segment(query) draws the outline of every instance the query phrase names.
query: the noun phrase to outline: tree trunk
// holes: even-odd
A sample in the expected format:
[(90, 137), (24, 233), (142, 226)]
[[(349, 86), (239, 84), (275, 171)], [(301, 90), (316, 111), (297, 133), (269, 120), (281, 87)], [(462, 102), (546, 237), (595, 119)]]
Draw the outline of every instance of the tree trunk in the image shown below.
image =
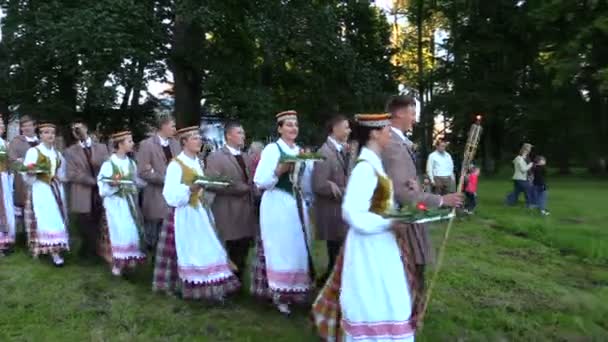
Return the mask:
[(183, 16), (178, 14), (175, 19), (175, 30), (170, 63), (173, 72), (174, 80), (174, 92), (175, 102), (174, 113), (178, 127), (183, 127), (187, 125), (197, 124), (200, 122), (201, 108), (200, 104), (202, 91), (202, 72), (199, 67), (188, 58), (191, 49), (202, 48), (200, 41), (205, 37), (201, 29), (191, 22), (185, 20)]
[(129, 82), (126, 86), (125, 84), (125, 92), (122, 97), (120, 108), (120, 110), (124, 111), (124, 110), (128, 109), (129, 103), (129, 99), (131, 96), (132, 90), (133, 88), (131, 84)]
[(139, 100), (144, 86), (145, 86), (144, 75), (145, 66), (144, 63), (139, 62), (137, 68), (136, 74), (133, 76), (135, 77), (134, 82), (135, 86), (133, 88), (133, 95), (131, 99), (131, 103), (130, 104), (131, 108), (137, 108), (140, 104)]
[[(424, 160), (428, 154), (432, 138), (429, 136), (429, 119), (428, 121), (425, 105), (425, 88), (424, 79), (423, 40), (424, 9), (424, 0), (417, 0), (416, 5), (416, 17), (417, 39), (417, 69), (418, 74), (417, 81), (417, 87), (420, 104), (420, 119), (423, 132), (421, 151)], [(432, 132), (432, 127), (431, 125), (430, 132)]]
[(76, 113), (77, 101), (76, 78), (70, 70), (75, 70), (75, 68), (67, 67), (63, 66), (59, 72), (58, 79), (58, 102), (61, 108), (57, 108), (58, 112), (54, 115), (60, 116), (58, 121), (64, 121), (66, 122), (73, 118), (75, 111)]

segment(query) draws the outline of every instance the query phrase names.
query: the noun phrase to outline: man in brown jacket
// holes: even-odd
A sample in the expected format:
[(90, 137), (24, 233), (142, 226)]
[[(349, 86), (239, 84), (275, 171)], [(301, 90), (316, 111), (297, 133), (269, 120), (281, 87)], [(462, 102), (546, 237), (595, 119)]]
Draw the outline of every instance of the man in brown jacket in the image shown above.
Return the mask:
[(327, 245), (328, 263), (326, 272), (318, 281), (324, 283), (333, 269), (336, 259), (346, 235), (347, 225), (343, 220), (341, 207), (343, 195), (345, 190), (350, 169), (350, 158), (347, 147), (348, 139), (351, 131), (348, 119), (341, 114), (332, 118), (328, 123), (328, 135), (327, 139), (318, 152), (326, 158), (324, 161), (316, 163), (313, 170), (312, 186), (315, 197), (314, 206), (314, 212), (316, 232), (316, 237), (320, 240), (325, 240)]
[(103, 211), (103, 206), (97, 186), (97, 178), (101, 165), (110, 156), (106, 145), (93, 141), (89, 135), (87, 125), (81, 120), (76, 120), (71, 124), (72, 134), (77, 141), (65, 151), (64, 156), (66, 163), (66, 174), (70, 187), (69, 206), (70, 212), (75, 214), (75, 220), (79, 230), (81, 239), (81, 245), (79, 253), (81, 257), (96, 256), (97, 244), (100, 232), (100, 223)]
[(162, 116), (158, 121), (156, 134), (142, 141), (139, 146), (136, 156), (138, 168), (139, 177), (146, 181), (147, 185), (142, 192), (142, 211), (144, 219), (144, 239), (149, 251), (155, 251), (160, 227), (163, 221), (167, 216), (169, 209), (162, 194), (163, 185), (167, 166), (171, 160), (179, 154), (181, 149), (179, 142), (173, 138), (176, 132), (175, 121), (172, 116)]
[[(36, 123), (30, 116), (22, 116), (20, 119), (20, 128), (21, 134), (12, 139), (9, 145), (7, 153), (9, 162), (11, 165), (17, 163), (22, 163), (28, 149), (39, 144), (38, 138), (36, 134)], [(16, 223), (20, 227), (23, 222), (23, 208), (25, 204), (28, 188), (28, 187), (20, 173), (16, 173), (14, 179), (14, 199)]]
[(237, 122), (230, 122), (225, 125), (226, 145), (209, 155), (207, 160), (205, 173), (210, 176), (221, 176), (229, 178), (233, 184), (225, 188), (215, 188), (211, 190), (216, 194), (212, 207), (218, 234), (225, 243), (229, 257), (238, 269), (235, 274), (242, 280), (246, 260), (258, 227), (257, 220), (255, 214), (253, 177), (250, 168), (251, 162), (248, 155), (241, 152), (245, 139), (245, 133), (241, 125)]
[[(405, 136), (404, 132), (411, 130), (416, 121), (415, 104), (414, 99), (408, 96), (395, 96), (388, 101), (387, 110), (391, 115), (391, 141), (382, 153), (382, 158), (385, 169), (393, 184), (396, 205), (400, 207), (410, 204), (424, 203), (430, 208), (435, 208), (441, 206), (456, 207), (462, 205), (462, 194), (450, 194), (443, 196), (422, 192), (415, 165), (415, 158), (411, 148), (412, 142)], [(424, 289), (424, 266), (432, 261), (432, 253), (426, 224), (414, 224), (406, 232), (405, 238), (411, 250), (416, 268), (418, 293), (422, 293)]]

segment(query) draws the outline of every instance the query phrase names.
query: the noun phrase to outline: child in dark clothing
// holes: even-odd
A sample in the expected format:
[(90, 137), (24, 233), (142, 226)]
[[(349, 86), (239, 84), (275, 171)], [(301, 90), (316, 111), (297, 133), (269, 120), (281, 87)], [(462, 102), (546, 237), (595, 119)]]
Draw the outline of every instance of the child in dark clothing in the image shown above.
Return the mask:
[(535, 160), (535, 164), (532, 170), (533, 178), (533, 191), (535, 204), (540, 210), (541, 214), (545, 216), (550, 215), (546, 208), (547, 200), (547, 187), (545, 177), (546, 179), (546, 161), (545, 157), (541, 156), (537, 156)]
[(465, 207), (464, 211), (468, 214), (473, 214), (476, 207), (477, 197), (477, 193), (478, 179), (480, 170), (472, 164), (469, 168), (468, 173), (466, 179), (466, 183), (464, 191), (465, 193)]

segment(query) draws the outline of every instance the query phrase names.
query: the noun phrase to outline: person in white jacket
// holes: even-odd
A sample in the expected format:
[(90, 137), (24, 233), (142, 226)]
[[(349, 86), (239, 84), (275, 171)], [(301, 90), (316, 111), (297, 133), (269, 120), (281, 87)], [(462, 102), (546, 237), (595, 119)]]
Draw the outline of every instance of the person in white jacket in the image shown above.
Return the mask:
[(527, 158), (533, 146), (529, 143), (525, 143), (520, 150), (520, 153), (513, 159), (514, 173), (512, 178), (514, 187), (512, 192), (507, 195), (505, 202), (507, 205), (512, 206), (518, 202), (520, 193), (523, 193), (526, 201), (526, 207), (530, 207), (533, 203), (531, 192), (531, 184), (528, 178), (528, 173), (534, 164), (532, 162), (528, 162)]

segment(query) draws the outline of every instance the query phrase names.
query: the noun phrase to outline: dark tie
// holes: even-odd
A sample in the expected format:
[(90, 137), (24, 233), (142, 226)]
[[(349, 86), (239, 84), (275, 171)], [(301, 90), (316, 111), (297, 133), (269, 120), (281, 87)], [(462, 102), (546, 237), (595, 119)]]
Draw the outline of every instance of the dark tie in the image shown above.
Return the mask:
[(95, 174), (94, 168), (92, 164), (92, 155), (91, 146), (85, 146), (83, 149), (86, 157), (90, 172), (93, 177), (97, 176)]
[(350, 155), (344, 148), (340, 151), (340, 156), (341, 156), (343, 163), (345, 175), (346, 174), (348, 173), (350, 157)]
[(240, 155), (234, 155), (235, 158), (241, 169), (243, 177), (243, 181), (248, 182), (248, 179), (246, 170), (246, 166), (242, 155), (238, 154)]
[(173, 156), (171, 150), (170, 145), (165, 145), (167, 146), (162, 146), (163, 151), (166, 161), (166, 165), (168, 165), (171, 161), (173, 158)]

